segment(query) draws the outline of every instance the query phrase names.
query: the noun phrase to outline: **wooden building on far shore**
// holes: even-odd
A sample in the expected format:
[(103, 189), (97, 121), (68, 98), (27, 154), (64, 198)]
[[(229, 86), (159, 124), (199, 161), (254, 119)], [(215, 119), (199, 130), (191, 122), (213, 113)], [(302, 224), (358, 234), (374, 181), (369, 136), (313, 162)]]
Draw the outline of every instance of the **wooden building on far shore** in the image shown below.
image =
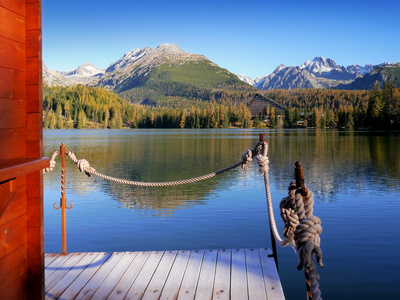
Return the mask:
[(252, 118), (263, 115), (267, 106), (269, 105), (273, 107), (274, 107), (278, 114), (283, 114), (285, 108), (286, 107), (273, 100), (264, 96), (265, 95), (259, 92), (258, 91), (248, 105), (251, 112)]

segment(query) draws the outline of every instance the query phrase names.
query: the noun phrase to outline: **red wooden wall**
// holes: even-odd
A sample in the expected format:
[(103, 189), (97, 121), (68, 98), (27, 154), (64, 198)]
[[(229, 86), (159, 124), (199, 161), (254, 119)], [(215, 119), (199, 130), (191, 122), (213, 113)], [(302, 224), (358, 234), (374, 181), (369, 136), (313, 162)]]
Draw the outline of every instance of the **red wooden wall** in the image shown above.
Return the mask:
[(0, 299), (44, 299), (44, 293), (43, 192), (42, 173), (41, 168), (49, 162), (40, 158), (42, 154), (42, 57), (41, 0), (0, 0)]

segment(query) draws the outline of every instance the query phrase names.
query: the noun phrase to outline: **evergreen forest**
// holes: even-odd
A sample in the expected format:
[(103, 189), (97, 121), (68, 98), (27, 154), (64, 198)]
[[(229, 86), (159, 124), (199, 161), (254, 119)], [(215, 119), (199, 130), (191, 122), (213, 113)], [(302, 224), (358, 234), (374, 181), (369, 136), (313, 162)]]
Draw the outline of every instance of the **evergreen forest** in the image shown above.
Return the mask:
[[(282, 104), (287, 107), (283, 115), (279, 115), (273, 107), (267, 107), (262, 115), (252, 118), (248, 105), (255, 91), (235, 91), (222, 88), (212, 92), (212, 95), (202, 95), (199, 90), (196, 97), (186, 97), (173, 94), (165, 96), (157, 101), (145, 101), (149, 98), (145, 90), (137, 90), (136, 95), (131, 94), (127, 97), (129, 101), (123, 99), (116, 94), (103, 88), (79, 85), (66, 87), (43, 87), (43, 127), (47, 129), (79, 128), (217, 128), (240, 127), (244, 128), (257, 127), (298, 127), (369, 129), (400, 129), (400, 91), (392, 80), (388, 80), (382, 88), (377, 84), (371, 91), (363, 90), (359, 91), (349, 90), (319, 89), (279, 90), (263, 91), (264, 95)], [(142, 100), (140, 105), (133, 99), (137, 95)]]

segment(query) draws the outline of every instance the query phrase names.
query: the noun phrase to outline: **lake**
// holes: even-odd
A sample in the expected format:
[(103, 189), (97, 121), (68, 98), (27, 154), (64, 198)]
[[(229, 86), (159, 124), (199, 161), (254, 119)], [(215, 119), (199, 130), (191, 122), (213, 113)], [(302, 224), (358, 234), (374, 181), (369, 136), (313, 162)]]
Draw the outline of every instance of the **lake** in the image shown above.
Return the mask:
[[(293, 178), (294, 162), (302, 161), (307, 186), (314, 192), (314, 214), (322, 219), (321, 247), (323, 251), (324, 269), (318, 268), (323, 299), (394, 299), (400, 295), (400, 235), (397, 230), (400, 226), (400, 134), (396, 132), (362, 132), (327, 130), (291, 129), (261, 130), (239, 129), (201, 130), (127, 130), (44, 130), (44, 156), (50, 156), (63, 142), (74, 151), (78, 159), (86, 159), (98, 172), (120, 178), (139, 181), (169, 181), (190, 178), (216, 171), (239, 161), (246, 150), (257, 145), (259, 132), (263, 134), (269, 145), (270, 179), (275, 216), (280, 234), (284, 228), (279, 213), (279, 202), (287, 193), (287, 187)], [(239, 168), (202, 182), (174, 187), (142, 188), (113, 183), (97, 178), (89, 177), (79, 172), (74, 163), (66, 157), (66, 195), (68, 203), (73, 202), (73, 208), (67, 211), (68, 252), (107, 251), (167, 250), (271, 247), (263, 176), (259, 174), (256, 162), (251, 163), (247, 172)], [(53, 202), (58, 205), (60, 197), (60, 158), (54, 171), (44, 175), (45, 252), (61, 252), (60, 210), (53, 209)], [(303, 271), (297, 271), (297, 256), (291, 247), (282, 248), (278, 246), (279, 271), (286, 299), (305, 299), (305, 281)]]

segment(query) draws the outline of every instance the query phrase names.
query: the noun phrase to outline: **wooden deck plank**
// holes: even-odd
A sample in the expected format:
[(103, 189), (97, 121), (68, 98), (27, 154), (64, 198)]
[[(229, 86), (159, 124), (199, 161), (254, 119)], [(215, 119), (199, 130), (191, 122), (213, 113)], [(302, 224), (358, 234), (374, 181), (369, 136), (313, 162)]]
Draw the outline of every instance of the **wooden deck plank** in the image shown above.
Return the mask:
[(45, 255), (45, 267), (46, 267), (52, 262), (60, 255), (62, 254), (56, 253), (48, 253), (46, 254)]
[(218, 250), (217, 261), (215, 275), (214, 287), (213, 292), (213, 299), (225, 299), (230, 300), (231, 271), (231, 249), (226, 250), (224, 249), (222, 250)]
[(265, 290), (262, 271), (260, 257), (258, 249), (245, 249), (246, 257), (247, 274), (248, 280), (248, 293), (249, 299), (267, 299), (267, 296)]
[(56, 259), (51, 262), (47, 267), (46, 265), (45, 274), (45, 279), (46, 281), (48, 277), (51, 276), (52, 273), (56, 271), (58, 267), (62, 265), (67, 259), (69, 259), (72, 254), (68, 255), (60, 255), (62, 254), (58, 255)]
[(232, 252), (231, 275), (231, 300), (237, 300), (248, 299), (247, 271), (246, 270), (246, 260), (245, 253), (244, 249), (233, 249)]
[(132, 285), (139, 273), (142, 268), (146, 262), (151, 252), (138, 252), (135, 258), (126, 271), (124, 275), (120, 280), (111, 293), (107, 299), (114, 300), (124, 299), (128, 291)]
[(151, 253), (148, 259), (133, 283), (126, 296), (125, 299), (141, 299), (160, 261), (164, 253), (164, 252), (160, 251), (156, 251)]
[(114, 252), (110, 256), (102, 265), (93, 276), (81, 290), (76, 298), (84, 300), (85, 299), (91, 299), (96, 291), (104, 281), (105, 279), (119, 261), (122, 257), (124, 253), (118, 252)]
[(123, 275), (134, 259), (138, 252), (125, 252), (122, 257), (115, 266), (105, 279), (103, 283), (95, 292), (92, 298), (95, 299), (107, 299), (109, 295), (115, 287)]
[(261, 262), (263, 273), (265, 287), (268, 299), (285, 299), (282, 287), (277, 270), (273, 257), (268, 257), (269, 254), (272, 254), (272, 251), (269, 249), (259, 249), (260, 252)]
[(61, 295), (68, 287), (79, 275), (82, 271), (88, 267), (96, 257), (99, 253), (87, 253), (68, 271), (66, 272), (65, 276), (52, 287), (46, 289), (46, 299), (54, 299), (60, 297)]
[(45, 287), (46, 291), (50, 290), (53, 286), (59, 282), (67, 273), (67, 272), (75, 266), (86, 254), (87, 253), (75, 253), (71, 255), (68, 255), (69, 258), (64, 261), (50, 276), (45, 279)]
[(195, 299), (212, 299), (213, 287), (214, 285), (215, 271), (217, 255), (217, 250), (205, 250), (203, 261), (201, 269), (198, 283), (195, 296)]
[(195, 250), (191, 251), (189, 260), (181, 285), (178, 295), (178, 299), (182, 300), (193, 299), (195, 295), (198, 281), (201, 268), (204, 254), (205, 250)]
[(159, 299), (166, 299), (164, 300), (172, 299), (176, 299), (180, 288), (181, 284), (188, 262), (190, 254), (190, 251), (179, 251), (177, 255), (174, 263), (171, 269), (171, 271), (168, 277)]
[(71, 253), (67, 255), (55, 254), (46, 254), (46, 299), (109, 299), (113, 300), (124, 299), (161, 299), (168, 300), (177, 299), (181, 300), (196, 299), (227, 299), (238, 300), (247, 299), (251, 300), (284, 299), (282, 288), (273, 258), (269, 257), (270, 249), (230, 249), (226, 250), (159, 251), (149, 252), (98, 253)]
[(82, 289), (98, 270), (110, 257), (112, 253), (100, 252), (96, 256), (88, 267), (84, 269), (62, 294), (59, 299), (73, 299), (79, 294)]
[(171, 269), (177, 255), (177, 251), (166, 251), (163, 256), (144, 294), (142, 300), (154, 300), (159, 299), (160, 296), (166, 282)]

